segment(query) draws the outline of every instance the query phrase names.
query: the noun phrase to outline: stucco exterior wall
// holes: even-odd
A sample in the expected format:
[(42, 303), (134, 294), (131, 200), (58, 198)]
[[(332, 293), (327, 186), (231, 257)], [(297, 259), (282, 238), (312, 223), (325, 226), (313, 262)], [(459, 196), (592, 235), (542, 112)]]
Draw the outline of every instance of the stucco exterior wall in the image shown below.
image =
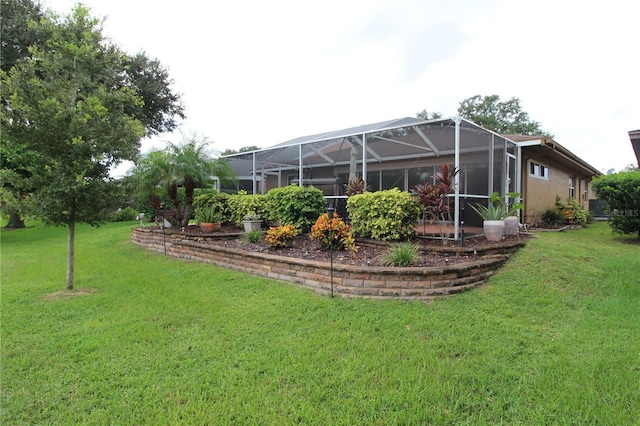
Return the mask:
[[(575, 171), (566, 168), (546, 158), (524, 155), (522, 166), (522, 192), (524, 203), (524, 219), (528, 224), (540, 219), (540, 213), (549, 208), (555, 206), (557, 196), (564, 202), (570, 195), (569, 178), (574, 176), (574, 198), (580, 203), (582, 207), (588, 209), (588, 200), (596, 198), (591, 189), (591, 178), (576, 176)], [(531, 175), (530, 170), (531, 161), (548, 168), (548, 178), (545, 179)]]

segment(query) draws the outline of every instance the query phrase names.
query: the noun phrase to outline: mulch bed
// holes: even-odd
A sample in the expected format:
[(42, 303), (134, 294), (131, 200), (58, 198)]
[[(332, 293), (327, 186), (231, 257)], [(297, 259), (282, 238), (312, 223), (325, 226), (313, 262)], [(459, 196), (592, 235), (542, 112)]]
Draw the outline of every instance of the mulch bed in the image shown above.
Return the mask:
[[(331, 251), (322, 248), (315, 240), (310, 239), (308, 235), (297, 236), (291, 242), (290, 246), (281, 248), (272, 248), (263, 240), (256, 243), (251, 243), (242, 238), (243, 230), (233, 226), (225, 226), (212, 234), (203, 234), (198, 227), (190, 225), (184, 232), (192, 236), (201, 236), (206, 244), (210, 244), (243, 250), (300, 259), (330, 262), (332, 254), (334, 264), (361, 266), (384, 266), (383, 255), (396, 243), (388, 242), (378, 242), (362, 240), (356, 240), (358, 250), (354, 253), (347, 251)], [(428, 267), (452, 265), (472, 261), (477, 258), (473, 254), (465, 255), (456, 254), (454, 248), (459, 247), (459, 241), (450, 241), (447, 246), (452, 248), (451, 252), (442, 251), (443, 244), (440, 239), (420, 239), (413, 240), (422, 250), (417, 260), (409, 266), (414, 267)], [(465, 239), (465, 247), (480, 248), (485, 247), (498, 246), (503, 243), (493, 243), (488, 241), (482, 236)], [(507, 241), (527, 239), (532, 237), (528, 235), (522, 235), (518, 237), (507, 237)], [(218, 237), (214, 239), (205, 238), (212, 236)], [(430, 250), (440, 252), (438, 253), (428, 252)]]

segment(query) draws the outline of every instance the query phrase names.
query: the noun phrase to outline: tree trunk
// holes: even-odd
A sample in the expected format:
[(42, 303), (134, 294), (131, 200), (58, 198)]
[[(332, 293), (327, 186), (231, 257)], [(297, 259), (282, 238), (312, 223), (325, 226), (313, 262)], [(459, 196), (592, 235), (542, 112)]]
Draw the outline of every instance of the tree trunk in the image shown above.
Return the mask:
[(178, 197), (177, 185), (176, 183), (172, 183), (169, 189), (168, 194), (171, 200), (175, 210), (174, 214), (170, 215), (169, 220), (172, 225), (178, 227), (182, 224), (182, 211)]
[(5, 228), (17, 229), (20, 228), (25, 228), (25, 224), (18, 211), (12, 208), (10, 209), (9, 210), (9, 220)]
[(188, 225), (189, 221), (191, 217), (191, 209), (193, 202), (194, 185), (186, 183), (185, 186), (185, 207), (182, 225), (185, 229)]
[(74, 251), (75, 229), (75, 223), (73, 220), (69, 222), (68, 233), (68, 248), (67, 265), (66, 288), (68, 290), (73, 290), (74, 286), (73, 284), (74, 276)]

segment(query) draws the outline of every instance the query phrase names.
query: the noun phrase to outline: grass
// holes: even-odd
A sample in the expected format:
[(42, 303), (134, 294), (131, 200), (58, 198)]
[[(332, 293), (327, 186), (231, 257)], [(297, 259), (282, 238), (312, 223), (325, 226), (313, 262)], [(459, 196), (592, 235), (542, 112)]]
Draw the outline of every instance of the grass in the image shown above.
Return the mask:
[(96, 228), (80, 227), (77, 231), (76, 292), (65, 292), (65, 229), (39, 228), (2, 232), (0, 423), (5, 424), (428, 424), (640, 424), (640, 247), (633, 238), (614, 237), (606, 224), (595, 224), (584, 230), (544, 234), (527, 245), (485, 287), (433, 303), (327, 298), (302, 288), (211, 266), (172, 259), (133, 246), (129, 241), (130, 222)]

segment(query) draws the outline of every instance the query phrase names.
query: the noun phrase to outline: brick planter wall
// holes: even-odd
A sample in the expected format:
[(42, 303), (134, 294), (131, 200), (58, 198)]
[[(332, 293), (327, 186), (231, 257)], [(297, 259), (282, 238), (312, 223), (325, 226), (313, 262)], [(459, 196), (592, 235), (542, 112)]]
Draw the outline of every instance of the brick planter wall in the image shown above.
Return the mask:
[[(523, 241), (505, 243), (485, 249), (476, 249), (477, 259), (471, 262), (443, 267), (374, 267), (333, 264), (333, 290), (335, 296), (351, 297), (413, 299), (426, 301), (458, 293), (482, 284), (516, 251), (524, 245)], [(331, 294), (331, 272), (329, 263), (302, 259), (296, 259), (268, 254), (222, 247), (201, 242), (203, 237), (195, 238), (181, 234), (167, 232), (163, 237), (163, 230), (156, 228), (132, 228), (131, 240), (133, 243), (148, 249), (163, 253), (165, 240), (167, 255), (184, 259), (214, 264), (219, 266), (308, 287), (321, 294)], [(435, 252), (444, 251), (454, 254), (474, 253), (474, 249), (469, 247), (434, 248)], [(225, 238), (236, 238), (239, 236), (226, 234)]]

